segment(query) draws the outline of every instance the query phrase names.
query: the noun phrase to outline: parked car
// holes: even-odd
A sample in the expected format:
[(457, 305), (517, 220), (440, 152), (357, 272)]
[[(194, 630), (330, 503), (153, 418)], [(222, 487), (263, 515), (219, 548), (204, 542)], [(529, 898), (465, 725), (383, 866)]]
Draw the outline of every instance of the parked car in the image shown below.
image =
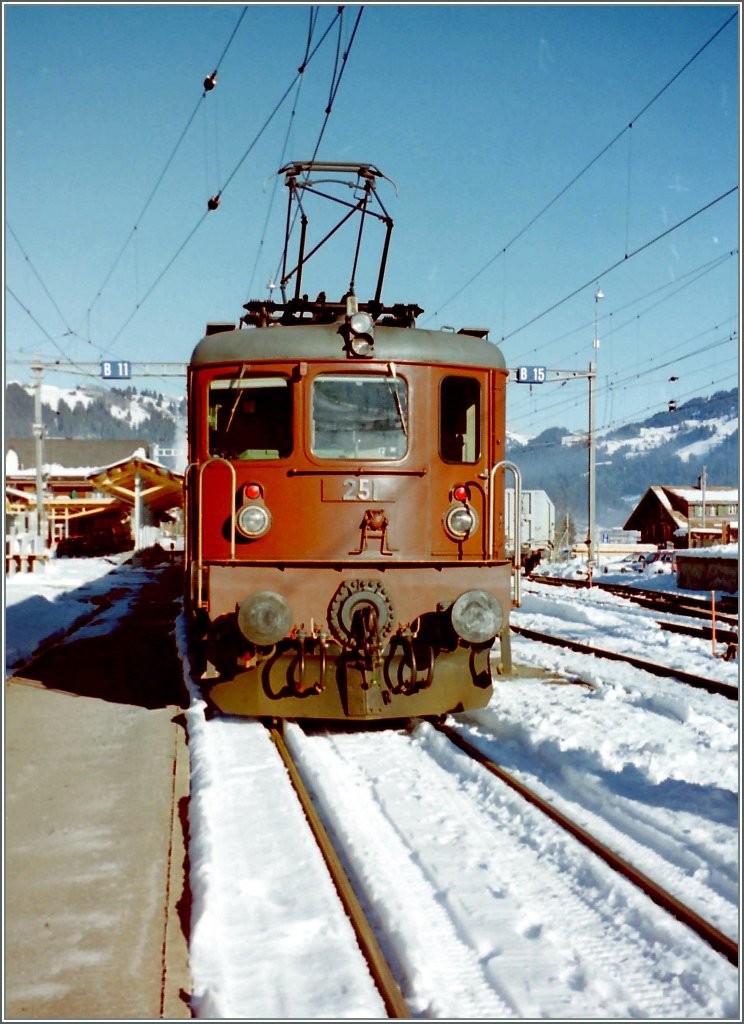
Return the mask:
[(675, 573), (677, 568), (676, 563), (676, 552), (668, 550), (659, 551), (647, 553), (645, 557), (645, 566), (641, 571), (650, 574)]
[(642, 572), (645, 567), (645, 558), (644, 554), (631, 553), (624, 557), (619, 564), (619, 571), (623, 573)]
[(602, 571), (609, 573), (629, 573), (642, 572), (645, 567), (645, 558), (644, 554), (630, 553), (621, 558), (613, 560), (603, 565)]

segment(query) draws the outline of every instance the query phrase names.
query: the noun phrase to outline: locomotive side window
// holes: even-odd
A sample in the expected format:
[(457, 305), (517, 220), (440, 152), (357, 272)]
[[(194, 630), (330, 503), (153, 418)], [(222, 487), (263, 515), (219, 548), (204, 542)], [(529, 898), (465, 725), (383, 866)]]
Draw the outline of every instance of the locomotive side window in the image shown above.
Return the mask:
[(450, 376), (442, 380), (440, 394), (440, 454), (444, 462), (464, 464), (472, 464), (479, 461), (481, 452), (480, 425), (481, 415), (480, 383), (475, 378)]
[(319, 375), (313, 382), (312, 397), (312, 425), (311, 448), (315, 455), (323, 458), (396, 460), (405, 456), (408, 448), (408, 411), (407, 388), (405, 381), (397, 376), (347, 375)]
[(292, 452), (292, 392), (288, 379), (280, 377), (243, 377), (211, 381), (209, 388), (208, 413), (209, 453), (233, 460), (256, 460), (285, 458)]

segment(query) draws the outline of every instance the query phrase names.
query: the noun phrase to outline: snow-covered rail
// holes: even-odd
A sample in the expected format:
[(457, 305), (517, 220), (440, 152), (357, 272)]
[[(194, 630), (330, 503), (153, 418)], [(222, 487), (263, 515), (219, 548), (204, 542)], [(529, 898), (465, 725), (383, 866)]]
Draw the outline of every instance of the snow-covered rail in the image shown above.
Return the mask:
[(577, 824), (534, 791), (511, 775), (453, 728), (444, 723), (433, 723), (435, 727), (460, 749), (517, 792), (525, 799), (603, 860), (608, 865), (639, 888), (657, 904), (687, 925), (716, 951), (726, 957), (731, 964), (739, 966), (738, 944), (701, 916)]
[(407, 1019), (411, 1016), (397, 983), (377, 941), (374, 931), (356, 895), (330, 837), (317, 812), (300, 773), (284, 741), (280, 728), (271, 724), (267, 728), (287, 770), (292, 784), (344, 907), (354, 929), (360, 947), (370, 968), (370, 972), (381, 995), (390, 1018)]
[(618, 651), (602, 649), (579, 642), (533, 630), (512, 624), (511, 630), (528, 639), (600, 658), (623, 662), (654, 675), (676, 679), (690, 686), (723, 696), (730, 700), (738, 701), (739, 692), (738, 687), (716, 680), (704, 678), (677, 668), (657, 664), (645, 659), (632, 656)]
[(309, 786), (363, 904), (377, 922), (379, 942), (393, 968), (414, 1016), (470, 1018), (516, 1017), (716, 1015), (736, 992), (736, 970), (685, 926), (661, 910), (628, 883), (454, 747), (428, 723), (419, 723), (410, 735), (401, 730), (304, 732), (297, 724), (287, 724), (286, 741)]

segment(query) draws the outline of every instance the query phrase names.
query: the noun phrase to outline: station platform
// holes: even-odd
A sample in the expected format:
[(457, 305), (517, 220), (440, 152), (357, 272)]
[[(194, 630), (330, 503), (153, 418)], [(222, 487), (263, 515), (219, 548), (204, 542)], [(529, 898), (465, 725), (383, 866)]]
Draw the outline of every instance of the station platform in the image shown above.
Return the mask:
[[(139, 699), (127, 699), (110, 679), (116, 697), (79, 686), (65, 685), (65, 671), (48, 667), (5, 680), (5, 870), (4, 1021), (182, 1019), (191, 1018), (188, 937), (190, 913), (187, 852), (189, 767), (183, 706), (173, 702), (148, 707)], [(102, 637), (116, 659), (117, 645), (131, 643), (125, 629), (121, 637)], [(129, 629), (142, 631), (135, 613)]]
[(5, 1020), (173, 1019), (190, 1018), (187, 939), (189, 907), (183, 905), (186, 855), (183, 836), (188, 796), (188, 762), (182, 713), (176, 708), (148, 710), (12, 682), (6, 687)]

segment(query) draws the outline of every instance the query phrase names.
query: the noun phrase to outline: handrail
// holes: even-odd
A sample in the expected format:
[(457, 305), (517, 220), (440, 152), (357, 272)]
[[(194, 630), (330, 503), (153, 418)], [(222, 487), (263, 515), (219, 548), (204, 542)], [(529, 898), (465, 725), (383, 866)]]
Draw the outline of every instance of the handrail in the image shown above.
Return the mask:
[(205, 468), (213, 463), (222, 463), (227, 466), (231, 474), (230, 531), (230, 558), (234, 561), (236, 556), (235, 551), (235, 505), (237, 490), (237, 479), (234, 466), (225, 458), (218, 456), (211, 456), (199, 466), (198, 483), (198, 507), (197, 534), (197, 560), (196, 569), (198, 582), (197, 587), (197, 606), (201, 608), (201, 575), (203, 567), (203, 476)]
[(514, 514), (514, 548), (512, 561), (514, 573), (514, 587), (513, 604), (516, 608), (521, 606), (521, 474), (519, 469), (512, 461), (502, 460), (491, 468), (488, 475), (489, 487), (488, 550), (488, 558), (493, 560), (494, 554), (495, 511), (494, 505), (495, 491), (495, 474), (502, 469), (510, 469), (514, 475), (515, 489)]
[(189, 510), (190, 500), (190, 489), (189, 480), (192, 470), (196, 468), (197, 463), (191, 461), (186, 467), (183, 478), (183, 485), (184, 491), (183, 504), (184, 558), (184, 566), (185, 570), (191, 565), (190, 522)]

